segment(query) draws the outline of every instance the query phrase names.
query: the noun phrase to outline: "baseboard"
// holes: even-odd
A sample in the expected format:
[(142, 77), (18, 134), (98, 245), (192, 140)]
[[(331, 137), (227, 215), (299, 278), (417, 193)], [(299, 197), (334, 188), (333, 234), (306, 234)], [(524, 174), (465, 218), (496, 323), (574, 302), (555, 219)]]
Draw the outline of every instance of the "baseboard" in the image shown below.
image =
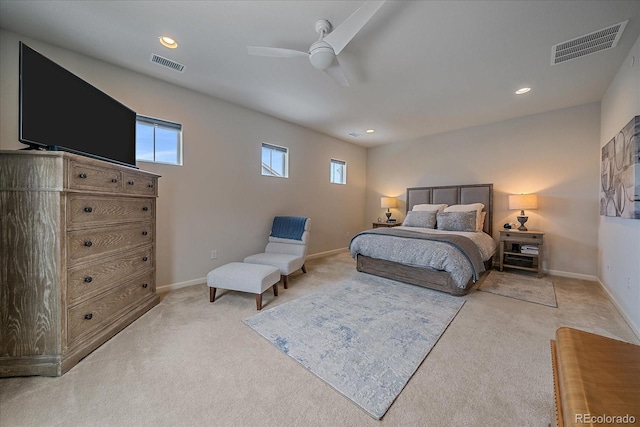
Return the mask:
[(322, 252), (317, 253), (309, 255), (306, 256), (306, 259), (313, 259), (320, 258), (345, 252), (346, 251), (348, 251), (348, 248), (344, 247), (346, 248), (341, 248), (333, 250)]
[(157, 293), (164, 293), (182, 288), (201, 284), (206, 283), (206, 276), (201, 278), (195, 279), (187, 281), (171, 284), (159, 286), (156, 289)]
[(616, 309), (628, 325), (632, 330), (638, 339), (640, 340), (640, 328), (634, 322), (625, 312), (614, 296), (604, 284), (600, 279), (595, 280), (598, 282), (608, 296), (611, 301)]
[[(159, 293), (164, 293), (168, 292), (182, 288), (201, 284), (206, 283), (206, 277), (201, 277), (203, 278), (199, 278), (187, 281), (171, 284), (159, 286), (155, 289)], [(336, 250), (327, 251), (309, 255), (306, 256), (306, 259), (314, 259), (328, 256), (348, 251), (348, 248), (334, 249)]]
[(588, 275), (569, 272), (554, 270), (546, 270), (545, 273), (555, 276), (565, 277), (579, 279), (589, 281), (599, 281), (597, 277), (592, 275)]

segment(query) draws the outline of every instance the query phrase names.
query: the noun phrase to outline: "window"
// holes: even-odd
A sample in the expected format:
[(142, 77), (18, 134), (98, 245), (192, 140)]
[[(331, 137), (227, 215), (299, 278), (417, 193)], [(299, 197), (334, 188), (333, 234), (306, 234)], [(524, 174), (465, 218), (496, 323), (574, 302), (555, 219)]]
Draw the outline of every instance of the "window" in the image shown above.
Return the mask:
[(273, 145), (266, 143), (262, 143), (262, 159), (261, 163), (262, 175), (269, 176), (284, 177), (288, 177), (288, 148)]
[(330, 182), (338, 184), (346, 184), (346, 162), (341, 160), (331, 159), (330, 166)]
[(138, 115), (136, 125), (136, 160), (178, 165), (182, 165), (182, 125), (158, 119)]

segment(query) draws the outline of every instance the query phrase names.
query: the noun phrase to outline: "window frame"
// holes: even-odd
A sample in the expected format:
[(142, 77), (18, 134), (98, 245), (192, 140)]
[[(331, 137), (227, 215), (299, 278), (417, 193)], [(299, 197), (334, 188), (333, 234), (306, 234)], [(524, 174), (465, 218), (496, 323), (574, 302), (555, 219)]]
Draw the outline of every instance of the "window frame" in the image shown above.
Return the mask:
[[(181, 123), (172, 122), (167, 120), (136, 114), (136, 127), (139, 123), (152, 126), (154, 130), (153, 145), (153, 160), (145, 159), (139, 159), (137, 149), (136, 147), (136, 161), (168, 165), (183, 166), (183, 127)], [(156, 160), (157, 151), (155, 131), (158, 128), (175, 131), (177, 132), (176, 163)], [(136, 146), (138, 136), (136, 134)]]
[[(345, 185), (347, 184), (347, 161), (331, 158), (330, 161), (330, 183), (334, 184)], [(334, 165), (338, 165), (342, 166), (342, 181), (334, 181)]]
[[(261, 175), (263, 176), (281, 178), (289, 178), (289, 148), (266, 142), (261, 142)], [(284, 174), (280, 175), (276, 173), (273, 167), (272, 156), (273, 152), (277, 152), (284, 153), (283, 166), (283, 173)], [(264, 149), (270, 149), (270, 158), (271, 162), (267, 165), (262, 161), (262, 157)], [(273, 171), (273, 173), (264, 173), (265, 169), (268, 171)]]

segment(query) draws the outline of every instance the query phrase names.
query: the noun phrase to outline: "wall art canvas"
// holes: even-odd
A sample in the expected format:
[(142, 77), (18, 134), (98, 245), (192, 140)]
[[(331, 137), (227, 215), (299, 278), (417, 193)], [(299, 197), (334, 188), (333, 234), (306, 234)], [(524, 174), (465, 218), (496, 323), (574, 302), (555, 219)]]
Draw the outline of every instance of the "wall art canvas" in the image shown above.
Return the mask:
[(601, 180), (600, 197), (600, 215), (636, 219), (640, 219), (640, 116), (635, 116), (623, 129), (602, 148)]

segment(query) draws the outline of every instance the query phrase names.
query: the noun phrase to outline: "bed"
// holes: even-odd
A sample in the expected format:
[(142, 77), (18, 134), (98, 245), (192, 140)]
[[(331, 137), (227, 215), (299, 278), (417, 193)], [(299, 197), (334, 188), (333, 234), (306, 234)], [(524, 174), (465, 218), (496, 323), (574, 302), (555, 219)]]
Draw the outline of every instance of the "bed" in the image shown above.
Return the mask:
[[(406, 194), (406, 207), (408, 215), (403, 226), (366, 230), (358, 234), (351, 240), (350, 249), (352, 256), (356, 258), (358, 271), (446, 292), (456, 296), (465, 295), (483, 274), (490, 269), (497, 245), (492, 237), (493, 209), (493, 184), (471, 184), (462, 185), (408, 188)], [(450, 206), (457, 205), (467, 205), (482, 203), (482, 219), (478, 210), (478, 228), (472, 231), (457, 232), (405, 226), (410, 215), (412, 220), (416, 214), (409, 214), (417, 204), (418, 208), (442, 204)]]

